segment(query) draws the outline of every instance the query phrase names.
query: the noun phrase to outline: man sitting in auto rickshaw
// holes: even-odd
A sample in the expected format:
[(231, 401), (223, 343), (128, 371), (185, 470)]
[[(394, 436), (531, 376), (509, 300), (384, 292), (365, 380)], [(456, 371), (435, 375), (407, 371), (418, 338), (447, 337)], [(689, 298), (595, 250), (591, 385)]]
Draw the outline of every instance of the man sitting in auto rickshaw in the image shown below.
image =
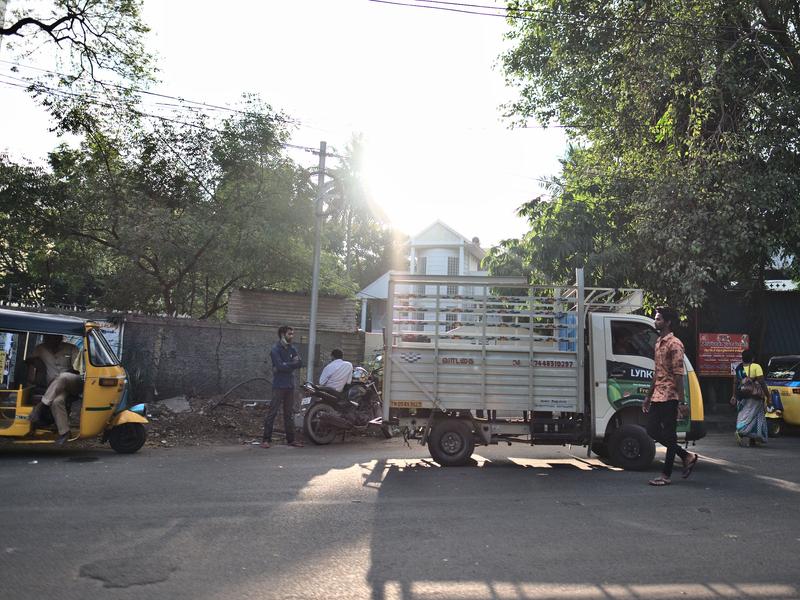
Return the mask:
[[(69, 439), (70, 431), (66, 402), (69, 395), (77, 395), (81, 393), (83, 385), (83, 380), (80, 372), (83, 365), (82, 354), (75, 345), (65, 342), (61, 335), (45, 335), (42, 343), (37, 346), (26, 361), (31, 363), (35, 359), (39, 359), (44, 366), (46, 373), (47, 388), (41, 400), (41, 404), (49, 407), (58, 430), (59, 436), (56, 441), (56, 445), (62, 445)], [(31, 432), (36, 428), (36, 416), (32, 415)], [(29, 370), (29, 378), (33, 371)], [(38, 416), (38, 409), (34, 411)]]

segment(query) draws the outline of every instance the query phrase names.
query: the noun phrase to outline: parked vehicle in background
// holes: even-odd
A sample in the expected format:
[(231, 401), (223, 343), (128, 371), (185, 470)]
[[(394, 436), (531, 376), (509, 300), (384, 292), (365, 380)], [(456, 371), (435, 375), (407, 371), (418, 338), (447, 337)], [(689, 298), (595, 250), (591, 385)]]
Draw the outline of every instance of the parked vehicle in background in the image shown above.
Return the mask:
[(800, 426), (800, 355), (772, 356), (767, 363), (765, 379), (770, 392), (771, 405), (768, 409), (767, 418), (768, 416), (769, 435), (776, 436), (780, 434), (784, 423), (793, 426)]
[[(656, 455), (654, 441), (647, 435), (641, 405), (654, 373), (654, 345), (658, 335), (650, 318), (630, 313), (641, 307), (641, 290), (584, 287), (582, 270), (577, 270), (575, 285), (529, 286), (524, 278), (391, 274), (388, 299), (391, 321), (384, 358), (384, 420), (403, 429), (408, 437), (427, 445), (432, 457), (443, 466), (466, 464), (476, 445), (520, 442), (530, 444), (584, 445), (626, 469), (645, 469)], [(687, 358), (684, 383), (691, 414), (678, 425), (679, 438), (689, 441), (705, 436), (702, 399), (697, 376)]]
[[(121, 453), (133, 453), (141, 448), (146, 439), (145, 404), (132, 405), (127, 374), (102, 334), (99, 325), (76, 317), (0, 309), (0, 437), (13, 438), (20, 443), (53, 443), (58, 437), (57, 430), (40, 426), (32, 432), (30, 414), (40, 402), (48, 383), (36, 377), (30, 378), (28, 370), (33, 368), (26, 361), (46, 335), (58, 335), (74, 345), (77, 351), (83, 354), (83, 385), (80, 395), (66, 400), (73, 413), (79, 404), (78, 431), (73, 431), (69, 441), (101, 436), (103, 442), (108, 441), (114, 450)], [(41, 409), (45, 422), (52, 421), (49, 408), (42, 405)]]
[(383, 424), (381, 393), (370, 373), (364, 367), (354, 367), (352, 381), (340, 393), (335, 389), (306, 382), (301, 388), (308, 395), (301, 400), (300, 412), (306, 437), (316, 444), (321, 445), (330, 444), (338, 434), (349, 432), (364, 432), (372, 428), (378, 430), (387, 438), (392, 437), (389, 428)]

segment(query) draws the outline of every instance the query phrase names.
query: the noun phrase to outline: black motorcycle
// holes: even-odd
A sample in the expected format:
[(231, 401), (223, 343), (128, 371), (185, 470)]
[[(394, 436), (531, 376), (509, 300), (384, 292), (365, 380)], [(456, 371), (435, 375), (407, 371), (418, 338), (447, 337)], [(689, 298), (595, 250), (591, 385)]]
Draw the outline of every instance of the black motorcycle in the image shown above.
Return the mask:
[(355, 367), (352, 382), (341, 391), (307, 382), (301, 388), (309, 395), (301, 400), (301, 410), (305, 435), (314, 443), (320, 445), (330, 444), (339, 433), (354, 432), (363, 432), (371, 428), (379, 429), (384, 437), (390, 438), (392, 434), (389, 426), (382, 423), (382, 405), (381, 396), (375, 381), (363, 367)]

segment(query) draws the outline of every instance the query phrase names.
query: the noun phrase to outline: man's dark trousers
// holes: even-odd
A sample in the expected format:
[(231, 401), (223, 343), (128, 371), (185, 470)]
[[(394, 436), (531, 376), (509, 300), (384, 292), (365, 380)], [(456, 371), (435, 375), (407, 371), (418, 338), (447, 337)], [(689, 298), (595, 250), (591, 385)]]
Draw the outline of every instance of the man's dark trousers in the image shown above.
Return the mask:
[(671, 477), (674, 460), (676, 453), (684, 462), (689, 453), (677, 444), (677, 423), (678, 401), (673, 400), (658, 402), (651, 402), (648, 414), (647, 432), (650, 437), (666, 448), (666, 454), (664, 463), (663, 474), (667, 477)]
[(294, 424), (293, 420), (294, 404), (294, 388), (283, 388), (277, 389), (273, 388), (272, 393), (272, 399), (264, 423), (264, 433), (263, 440), (270, 443), (272, 442), (272, 433), (275, 419), (279, 410), (282, 406), (283, 411), (284, 427), (287, 445), (294, 443)]

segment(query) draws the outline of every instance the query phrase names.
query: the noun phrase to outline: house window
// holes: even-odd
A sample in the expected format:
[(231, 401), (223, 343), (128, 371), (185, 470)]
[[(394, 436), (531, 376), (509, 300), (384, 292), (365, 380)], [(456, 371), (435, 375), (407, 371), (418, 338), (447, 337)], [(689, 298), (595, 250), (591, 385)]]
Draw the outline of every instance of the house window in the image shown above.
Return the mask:
[[(425, 319), (425, 313), (423, 312), (417, 312), (414, 317), (416, 321), (421, 321)], [(416, 331), (424, 331), (425, 327), (424, 323), (417, 323), (415, 326)]]
[[(418, 258), (417, 269), (417, 274), (427, 274), (427, 257), (423, 256)], [(418, 285), (416, 291), (417, 295), (425, 295), (426, 291), (424, 285)]]
[(446, 315), (446, 331), (450, 331), (455, 328), (455, 324), (458, 315), (450, 313)]
[[(459, 275), (459, 257), (448, 257), (447, 268), (447, 276), (455, 276)], [(458, 294), (458, 286), (451, 285), (447, 287), (447, 296), (454, 296)]]

